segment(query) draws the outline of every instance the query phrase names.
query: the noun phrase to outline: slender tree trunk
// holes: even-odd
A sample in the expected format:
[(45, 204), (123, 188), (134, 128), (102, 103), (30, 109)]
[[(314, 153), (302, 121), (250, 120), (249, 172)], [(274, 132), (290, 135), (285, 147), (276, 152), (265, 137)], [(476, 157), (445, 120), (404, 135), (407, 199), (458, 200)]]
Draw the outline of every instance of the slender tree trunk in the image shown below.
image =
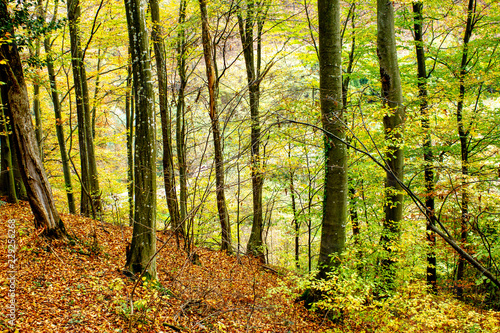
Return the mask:
[(214, 152), (214, 158), (216, 178), (216, 188), (217, 204), (222, 236), (221, 249), (232, 253), (231, 240), (231, 231), (225, 196), (224, 164), (222, 148), (222, 141), (219, 123), (219, 116), (217, 107), (218, 89), (218, 79), (216, 75), (215, 66), (212, 59), (215, 51), (210, 38), (208, 18), (206, 4), (206, 0), (199, 0), (201, 14), (202, 28), (202, 41), (204, 53), (204, 57), (208, 82), (209, 100), (209, 113), (211, 121), (211, 128), (213, 136)]
[[(97, 113), (97, 100), (100, 89), (100, 74), (102, 59), (105, 55), (106, 51), (106, 48), (104, 51), (100, 48), (98, 49), (97, 60), (95, 80), (94, 95), (92, 103), (92, 108), (90, 112), (91, 122), (91, 129), (92, 137), (94, 140), (96, 131), (95, 129), (96, 125)], [(100, 53), (105, 53), (103, 54)]]
[[(46, 62), (50, 85), (51, 93), (51, 97), (54, 109), (56, 134), (60, 150), (65, 186), (65, 190), (67, 195), (69, 212), (72, 214), (76, 214), (76, 209), (70, 169), (69, 160), (66, 148), (66, 144), (63, 125), (64, 123), (62, 116), (61, 107), (57, 85), (56, 77), (54, 67), (54, 63), (52, 57), (51, 43), (49, 34), (47, 34), (44, 39), (44, 47), (46, 55)], [(52, 20), (54, 23), (57, 16), (57, 12), (54, 12)]]
[(127, 188), (128, 192), (129, 212), (129, 225), (133, 227), (134, 221), (134, 189), (135, 191), (134, 182), (134, 153), (133, 149), (134, 143), (134, 104), (135, 102), (133, 98), (134, 94), (133, 92), (132, 79), (132, 71), (131, 64), (129, 64), (128, 67), (127, 87), (126, 94), (126, 126), (127, 132), (126, 136), (127, 152), (127, 160), (128, 164), (127, 173), (127, 180), (128, 184)]
[[(434, 157), (432, 150), (432, 145), (430, 129), (430, 123), (428, 111), (428, 99), (427, 80), (426, 59), (423, 44), (423, 2), (413, 2), (414, 22), (414, 36), (416, 51), (417, 65), (418, 73), (417, 71), (418, 82), (420, 110), (422, 117), (421, 123), (424, 130), (424, 139), (423, 146), (425, 193), (425, 204), (430, 216), (434, 216), (435, 204), (435, 190), (433, 166)], [(428, 226), (426, 236), (429, 247), (429, 251), (427, 254), (427, 283), (434, 293), (437, 292), (437, 283), (436, 260), (435, 247), (436, 243), (435, 234)], [(431, 224), (433, 222), (431, 217)]]
[(377, 0), (377, 53), (379, 61), (382, 90), (383, 106), (387, 110), (383, 122), (387, 147), (386, 158), (386, 165), (390, 171), (386, 173), (385, 196), (385, 217), (383, 223), (383, 232), (380, 241), (382, 246), (386, 252), (382, 261), (383, 288), (391, 289), (394, 287), (395, 271), (394, 245), (398, 242), (403, 211), (403, 195), (399, 184), (396, 179), (403, 180), (403, 150), (400, 144), (404, 119), (404, 111), (402, 103), (402, 93), (400, 76), (397, 57), (394, 24), (394, 14), (393, 3), (383, 0)]
[[(297, 269), (300, 269), (299, 258), (300, 260), (300, 225), (296, 205), (295, 191), (294, 180), (295, 174), (293, 170), (291, 165), (290, 167), (289, 175), (290, 177), (290, 183), (289, 187), (291, 200), (291, 205), (293, 216), (293, 222), (295, 234), (294, 235), (295, 264)], [(291, 159), (291, 145), (289, 145), (288, 158)]]
[[(355, 23), (356, 11), (356, 5), (353, 1), (347, 19), (351, 18), (351, 25), (353, 31), (351, 41), (351, 47), (349, 53), (347, 68), (342, 79), (342, 101), (343, 113), (346, 114), (348, 106), (348, 94), (350, 82), (350, 77), (353, 71), (356, 46), (356, 40), (354, 31), (356, 27)], [(357, 210), (356, 189), (356, 185), (354, 181), (351, 181), (348, 187), (349, 189), (349, 214), (352, 226), (355, 245), (359, 245), (359, 238), (360, 230)], [(351, 142), (351, 137), (346, 136), (346, 141)]]
[(82, 192), (81, 197), (81, 213), (86, 216), (91, 216), (94, 218), (100, 218), (101, 208), (100, 194), (92, 131), (88, 87), (84, 62), (84, 55), (81, 46), (79, 26), (80, 12), (80, 5), (79, 0), (67, 0), (67, 6), (71, 47), (72, 65), (75, 91), (77, 108), (79, 145), (80, 150), (81, 166)]
[[(470, 134), (470, 129), (465, 129), (463, 111), (465, 95), (465, 81), (467, 73), (467, 66), (469, 62), (468, 51), (470, 39), (474, 28), (476, 15), (475, 11), (476, 7), (476, 0), (468, 0), (467, 22), (463, 40), (463, 46), (459, 77), (459, 93), (457, 107), (457, 124), (460, 143), (461, 155), (462, 188), (461, 211), (461, 217), (460, 240), (462, 247), (466, 248), (467, 242), (467, 236), (469, 220), (469, 197), (467, 187), (467, 178), (469, 174), (469, 148), (468, 146)], [(465, 267), (465, 260), (461, 255), (459, 258), (456, 277), (456, 292), (458, 297), (462, 297), (463, 292), (462, 281), (464, 277)]]
[[(39, 154), (30, 113), (29, 98), (23, 73), (23, 69), (17, 46), (13, 43), (5, 43), (0, 46), (0, 81), (7, 83), (8, 89), (8, 113), (11, 123), (16, 153), (17, 153), (22, 177), (27, 189), (28, 199), (35, 218), (35, 227), (44, 229), (43, 233), (48, 237), (59, 238), (66, 238), (66, 232), (62, 221), (55, 207), (51, 189), (42, 163)], [(11, 19), (7, 8), (6, 0), (1, 0), (0, 5), (0, 21)], [(10, 30), (11, 36), (15, 33)], [(2, 25), (6, 22), (0, 22)]]
[(176, 143), (179, 174), (180, 195), (179, 196), (180, 219), (185, 226), (187, 218), (187, 168), (186, 155), (187, 151), (186, 142), (185, 113), (185, 93), (187, 82), (186, 56), (187, 56), (185, 31), (186, 11), (187, 4), (186, 0), (181, 0), (180, 3), (178, 27), (179, 25), (177, 47), (177, 68), (180, 80), (179, 84), (176, 113)]
[[(260, 83), (264, 76), (261, 72), (261, 63), (262, 31), (265, 17), (264, 4), (255, 4), (253, 0), (247, 1), (245, 10), (238, 11), (238, 18), (240, 38), (242, 44), (245, 61), (249, 93), (251, 128), (251, 164), (253, 207), (253, 219), (251, 232), (247, 247), (247, 253), (254, 255), (264, 261), (264, 243), (262, 238), (263, 228), (262, 193), (264, 178), (262, 170), (262, 164), (260, 150), (261, 141), (260, 136), (260, 117), (259, 113), (260, 93)], [(257, 50), (254, 50), (254, 42), (256, 45)], [(245, 12), (245, 18), (243, 18), (243, 12)]]
[(149, 0), (153, 25), (152, 34), (152, 39), (154, 46), (157, 73), (158, 79), (159, 101), (162, 128), (163, 148), (163, 162), (164, 182), (167, 204), (172, 224), (173, 230), (184, 237), (185, 233), (185, 227), (182, 220), (180, 219), (174, 174), (172, 141), (171, 136), (171, 119), (168, 107), (167, 90), (167, 76), (165, 54), (165, 49), (163, 41), (162, 30), (160, 23), (160, 10), (157, 0)]
[(131, 246), (127, 258), (126, 266), (133, 272), (138, 273), (145, 271), (151, 278), (156, 278), (156, 260), (154, 256), (156, 252), (156, 142), (155, 134), (156, 128), (154, 113), (152, 80), (151, 73), (148, 36), (146, 31), (145, 8), (141, 8), (141, 0), (125, 0), (125, 5), (129, 35), (129, 41), (131, 53), (136, 117), (135, 153), (134, 160), (134, 184), (136, 189), (133, 233)]
[[(39, 148), (41, 158), (43, 163), (44, 156), (43, 149), (43, 134), (41, 114), (40, 103), (40, 87), (39, 83), (40, 77), (38, 70), (36, 70), (34, 83), (33, 84), (33, 113), (35, 117), (35, 135), (37, 140), (38, 150)], [(35, 57), (39, 58), (40, 52), (40, 41), (38, 37), (35, 43)]]
[[(340, 257), (345, 245), (345, 228), (347, 217), (347, 148), (339, 142), (324, 136), (325, 168), (322, 228), (318, 265), (320, 270), (318, 277), (327, 278), (327, 273), (340, 264)], [(343, 125), (342, 86), (340, 16), (340, 1), (318, 0), (319, 26), (319, 53), (320, 75), (320, 100), (323, 128), (327, 131), (334, 134), (341, 139), (345, 139), (345, 129)]]

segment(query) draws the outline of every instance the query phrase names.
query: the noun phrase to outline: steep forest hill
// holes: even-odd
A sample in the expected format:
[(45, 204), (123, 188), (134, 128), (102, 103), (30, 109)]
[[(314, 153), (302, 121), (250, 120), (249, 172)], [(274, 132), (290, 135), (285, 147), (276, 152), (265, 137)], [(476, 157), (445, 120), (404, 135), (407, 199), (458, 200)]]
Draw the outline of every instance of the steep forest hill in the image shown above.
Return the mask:
[(158, 284), (140, 279), (138, 283), (124, 273), (125, 249), (131, 234), (131, 228), (106, 224), (78, 216), (65, 214), (63, 218), (73, 239), (66, 242), (51, 242), (41, 237), (33, 226), (31, 210), (25, 202), (17, 205), (5, 204), (0, 207), (1, 262), (0, 291), (3, 306), (0, 321), (0, 330), (6, 332), (15, 331), (9, 325), (8, 308), (10, 281), (7, 255), (8, 221), (15, 220), (15, 239), (17, 247), (15, 270), (16, 324), (15, 332), (421, 332), (500, 332), (500, 313), (471, 308), (447, 296), (431, 296), (424, 294), (419, 286), (410, 286), (389, 300), (359, 302), (355, 295), (344, 295), (345, 303), (338, 305), (343, 318), (334, 323), (321, 314), (306, 310), (295, 300), (300, 290), (297, 277), (290, 273), (278, 273), (278, 269), (262, 266), (256, 261), (245, 256), (238, 257), (202, 248), (194, 248), (198, 260), (191, 260), (171, 234), (159, 232)]

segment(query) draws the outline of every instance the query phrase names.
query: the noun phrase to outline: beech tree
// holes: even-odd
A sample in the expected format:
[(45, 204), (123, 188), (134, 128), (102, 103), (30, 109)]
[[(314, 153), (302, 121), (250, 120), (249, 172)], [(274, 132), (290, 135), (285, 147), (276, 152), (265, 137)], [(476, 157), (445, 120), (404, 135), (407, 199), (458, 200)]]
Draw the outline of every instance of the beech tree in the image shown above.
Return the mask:
[(165, 48), (160, 20), (160, 10), (157, 0), (149, 0), (151, 11), (151, 17), (153, 22), (152, 33), (152, 40), (154, 45), (154, 49), (156, 64), (156, 69), (158, 80), (158, 91), (163, 143), (163, 168), (166, 199), (173, 230), (180, 235), (185, 235), (185, 229), (179, 214), (179, 208), (176, 189), (174, 173), (172, 141), (171, 134), (171, 119), (168, 107), (167, 90), (167, 76)]
[(221, 132), (219, 122), (219, 111), (217, 107), (218, 89), (218, 79), (215, 68), (215, 49), (210, 36), (208, 15), (207, 12), (207, 5), (205, 0), (199, 0), (201, 15), (202, 40), (207, 79), (208, 83), (209, 101), (209, 114), (211, 122), (211, 129), (213, 137), (214, 151), (214, 158), (216, 177), (216, 192), (218, 212), (221, 229), (221, 249), (232, 253), (231, 240), (231, 230), (225, 196), (225, 189), (224, 160), (223, 156)]
[(253, 204), (253, 219), (251, 232), (247, 247), (247, 253), (254, 255), (264, 261), (264, 243), (262, 239), (263, 228), (262, 199), (262, 194), (264, 179), (262, 168), (263, 163), (261, 153), (261, 122), (259, 113), (260, 91), (260, 83), (268, 71), (261, 71), (262, 59), (262, 37), (264, 24), (267, 13), (267, 5), (263, 2), (256, 2), (250, 0), (237, 12), (240, 38), (242, 44), (248, 85), (251, 128), (251, 169)]
[(86, 71), (85, 67), (84, 58), (85, 54), (81, 46), (81, 36), (79, 28), (81, 12), (79, 0), (67, 0), (67, 7), (71, 47), (72, 67), (77, 109), (78, 125), (78, 132), (81, 167), (81, 185), (82, 189), (81, 198), (81, 213), (86, 216), (99, 217), (102, 211), (96, 161), (95, 156), (90, 109), (89, 96)]
[[(323, 209), (320, 250), (318, 264), (320, 270), (319, 277), (326, 278), (326, 274), (335, 266), (340, 265), (340, 259), (345, 243), (345, 227), (347, 219), (347, 148), (343, 143), (331, 137), (324, 136), (325, 169)], [(318, 0), (319, 29), (320, 100), (323, 129), (341, 139), (345, 139), (345, 131), (342, 101), (342, 74), (341, 65), (340, 2), (336, 0)]]
[(402, 189), (398, 180), (403, 180), (403, 150), (401, 146), (402, 128), (404, 121), (404, 113), (401, 84), (396, 47), (394, 21), (394, 10), (392, 2), (377, 0), (377, 54), (379, 62), (381, 87), (382, 103), (386, 113), (383, 119), (386, 147), (385, 161), (387, 168), (386, 176), (383, 229), (380, 241), (382, 246), (386, 252), (382, 261), (384, 287), (392, 288), (395, 276), (394, 265), (395, 261), (392, 255), (394, 244), (398, 241), (400, 232), (400, 223), (403, 213), (403, 196)]
[(133, 78), (135, 111), (135, 125), (136, 129), (134, 151), (134, 182), (135, 192), (133, 234), (130, 249), (127, 255), (126, 267), (136, 274), (145, 271), (152, 278), (156, 278), (156, 261), (154, 257), (156, 249), (156, 129), (153, 101), (153, 88), (151, 74), (151, 60), (149, 52), (149, 41), (146, 26), (144, 2), (140, 0), (124, 0), (127, 18)]
[[(430, 130), (430, 123), (428, 105), (428, 97), (426, 59), (423, 41), (423, 2), (415, 2), (412, 4), (414, 16), (414, 29), (413, 33), (417, 62), (417, 71), (419, 95), (419, 105), (422, 118), (421, 123), (425, 132), (423, 142), (424, 176), (426, 195), (425, 204), (429, 214), (434, 216), (435, 210), (435, 189), (433, 163), (434, 159), (434, 155), (432, 151), (432, 142)], [(427, 255), (427, 284), (436, 292), (437, 277), (435, 248), (436, 242), (434, 232), (427, 226), (427, 235), (426, 237), (430, 247), (429, 253)], [(434, 223), (432, 217), (430, 223)]]
[[(46, 57), (46, 65), (49, 78), (50, 90), (55, 119), (55, 124), (57, 139), (59, 146), (63, 171), (65, 185), (65, 189), (67, 196), (69, 212), (75, 215), (76, 211), (76, 208), (72, 183), (71, 176), (71, 172), (68, 155), (66, 147), (66, 138), (64, 132), (63, 124), (62, 109), (58, 89), (51, 44), (52, 44), (50, 33), (47, 33), (44, 37), (44, 46)], [(58, 0), (55, 1), (54, 12), (50, 24), (55, 25), (57, 18), (57, 14)], [(42, 9), (42, 17), (46, 17), (43, 9)]]
[(14, 137), (14, 142), (23, 181), (26, 187), (29, 203), (35, 218), (35, 227), (43, 229), (44, 236), (54, 238), (66, 238), (66, 233), (64, 225), (55, 206), (51, 188), (41, 160), (30, 112), (29, 98), (18, 47), (14, 40), (15, 29), (11, 15), (7, 9), (7, 0), (0, 0), (0, 35), (2, 39), (0, 46), (0, 81), (8, 86), (7, 99), (8, 106), (6, 109)]

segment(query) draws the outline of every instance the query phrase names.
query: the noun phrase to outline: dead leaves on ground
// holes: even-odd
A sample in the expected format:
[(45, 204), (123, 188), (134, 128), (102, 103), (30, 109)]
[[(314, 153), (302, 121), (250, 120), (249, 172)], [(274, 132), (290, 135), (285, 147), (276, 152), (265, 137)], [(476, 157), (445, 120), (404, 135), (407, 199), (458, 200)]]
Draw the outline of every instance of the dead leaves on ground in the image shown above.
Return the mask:
[[(331, 324), (308, 312), (284, 294), (269, 292), (285, 281), (277, 275), (263, 269), (257, 261), (247, 257), (237, 257), (201, 248), (195, 249), (199, 259), (199, 265), (194, 264), (169, 234), (158, 233), (158, 246), (167, 243), (160, 253), (157, 262), (159, 282), (141, 281), (130, 298), (135, 282), (123, 273), (126, 245), (131, 236), (131, 228), (100, 223), (83, 217), (68, 215), (62, 216), (69, 233), (74, 239), (68, 242), (50, 241), (42, 238), (33, 226), (33, 217), (27, 204), (5, 205), (0, 208), (0, 231), (2, 246), (0, 254), (0, 298), (8, 302), (9, 284), (7, 273), (7, 220), (16, 219), (17, 260), (16, 265), (16, 329), (20, 332), (248, 332), (322, 332)], [(0, 330), (9, 331), (7, 311), (3, 306), (0, 322)]]

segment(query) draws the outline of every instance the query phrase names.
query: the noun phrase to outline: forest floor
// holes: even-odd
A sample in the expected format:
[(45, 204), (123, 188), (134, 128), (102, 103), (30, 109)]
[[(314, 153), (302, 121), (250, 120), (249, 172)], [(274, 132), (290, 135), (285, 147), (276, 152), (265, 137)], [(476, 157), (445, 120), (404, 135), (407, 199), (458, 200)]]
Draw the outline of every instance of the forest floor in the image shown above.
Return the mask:
[[(500, 331), (500, 313), (479, 310), (446, 298), (413, 302), (405, 301), (418, 311), (410, 316), (410, 311), (396, 311), (378, 308), (359, 312), (364, 315), (346, 316), (342, 323), (334, 324), (320, 315), (304, 309), (303, 305), (294, 301), (297, 291), (289, 278), (292, 274), (260, 265), (256, 260), (243, 256), (238, 258), (221, 252), (196, 247), (197, 260), (190, 259), (171, 234), (158, 232), (158, 246), (161, 250), (158, 257), (157, 266), (159, 283), (132, 279), (124, 274), (125, 250), (131, 235), (131, 228), (105, 224), (87, 218), (62, 214), (68, 232), (74, 240), (67, 242), (46, 240), (34, 229), (32, 212), (26, 202), (16, 205), (6, 204), (0, 207), (0, 235), (1, 239), (0, 262), (1, 271), (0, 278), (0, 332), (231, 332), (491, 332)], [(15, 278), (16, 328), (9, 326), (10, 286)], [(15, 239), (17, 249), (15, 266), (9, 268), (8, 245), (9, 239)], [(14, 225), (8, 221), (15, 221), (15, 238), (9, 231)], [(427, 323), (420, 321), (422, 314), (429, 318)]]

